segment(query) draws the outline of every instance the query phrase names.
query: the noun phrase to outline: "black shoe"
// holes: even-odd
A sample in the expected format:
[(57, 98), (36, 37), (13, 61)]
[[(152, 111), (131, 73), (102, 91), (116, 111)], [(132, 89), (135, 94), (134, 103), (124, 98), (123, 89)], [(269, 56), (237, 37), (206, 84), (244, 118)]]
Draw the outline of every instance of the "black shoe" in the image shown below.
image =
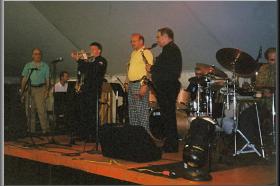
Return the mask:
[(72, 138), (69, 143), (71, 145), (76, 145), (75, 141), (76, 140)]

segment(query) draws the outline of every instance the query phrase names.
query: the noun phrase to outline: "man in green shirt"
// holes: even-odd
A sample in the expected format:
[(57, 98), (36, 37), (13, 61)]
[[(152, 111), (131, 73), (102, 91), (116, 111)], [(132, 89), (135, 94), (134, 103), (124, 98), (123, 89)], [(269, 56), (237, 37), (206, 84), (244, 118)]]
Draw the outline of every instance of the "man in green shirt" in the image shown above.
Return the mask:
[(265, 58), (267, 61), (267, 63), (262, 65), (258, 71), (256, 78), (256, 90), (261, 90), (262, 92), (262, 97), (265, 98), (271, 98), (273, 92), (276, 86), (276, 48), (268, 48), (265, 53)]
[[(35, 122), (36, 110), (38, 114), (43, 135), (49, 132), (49, 124), (47, 119), (46, 104), (46, 98), (48, 97), (49, 83), (49, 66), (45, 63), (41, 61), (42, 57), (42, 51), (38, 48), (34, 48), (32, 51), (32, 62), (30, 62), (25, 65), (21, 75), (22, 75), (21, 88), (22, 92), (26, 87), (24, 95), (22, 98), (23, 103), (25, 100), (26, 113), (28, 121), (29, 126), (28, 127), (28, 132), (35, 133)], [(31, 87), (30, 98), (31, 98), (29, 101), (28, 91), (29, 89), (24, 85), (29, 84), (27, 80), (32, 70), (30, 78), (30, 83)], [(29, 118), (29, 109), (31, 112)], [(29, 105), (32, 105), (30, 110)]]
[[(258, 73), (256, 79), (256, 88), (263, 88), (265, 89), (267, 87), (275, 87), (276, 83), (276, 48), (268, 48), (265, 53), (265, 58), (267, 61), (267, 63), (262, 65), (258, 71)], [(266, 97), (270, 97), (269, 92), (265, 90), (264, 95)]]

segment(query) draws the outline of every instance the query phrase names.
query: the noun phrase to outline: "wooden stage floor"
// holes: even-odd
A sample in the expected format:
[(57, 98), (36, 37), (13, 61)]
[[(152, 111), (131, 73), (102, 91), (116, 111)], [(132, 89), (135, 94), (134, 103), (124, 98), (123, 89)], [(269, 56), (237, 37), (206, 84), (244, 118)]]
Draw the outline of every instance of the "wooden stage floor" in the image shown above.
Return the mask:
[[(48, 145), (37, 148), (24, 148), (22, 142), (30, 140), (27, 138), (16, 141), (6, 141), (4, 147), (4, 155), (9, 156), (16, 157), (54, 165), (59, 165), (83, 171), (97, 175), (100, 175), (138, 184), (149, 185), (195, 185), (199, 184), (224, 185), (261, 185), (276, 184), (276, 174), (275, 165), (255, 165), (252, 161), (252, 165), (213, 172), (211, 174), (213, 178), (210, 182), (195, 182), (180, 178), (174, 179), (133, 171), (128, 169), (134, 168), (147, 167), (145, 166), (168, 164), (182, 161), (182, 144), (179, 153), (164, 153), (162, 159), (163, 160), (153, 162), (143, 163), (138, 163), (121, 160), (119, 160), (103, 157), (102, 154), (94, 154), (82, 153), (78, 156), (65, 156), (61, 153), (70, 153), (81, 152), (83, 149), (83, 142), (77, 142), (77, 145), (70, 147), (65, 147), (54, 145)], [(61, 136), (57, 136), (55, 139), (60, 142), (64, 140), (65, 142), (65, 137)], [(93, 149), (94, 144), (87, 144), (86, 149), (87, 150)], [(45, 141), (36, 140), (36, 143), (42, 143)]]

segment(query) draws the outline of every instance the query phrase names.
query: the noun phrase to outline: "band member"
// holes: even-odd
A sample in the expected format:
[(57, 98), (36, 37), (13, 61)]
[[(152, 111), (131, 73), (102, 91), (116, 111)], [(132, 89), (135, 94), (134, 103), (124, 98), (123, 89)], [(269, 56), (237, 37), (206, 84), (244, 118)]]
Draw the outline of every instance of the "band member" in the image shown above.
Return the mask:
[(169, 28), (160, 28), (157, 33), (157, 42), (160, 47), (162, 47), (162, 53), (157, 57), (154, 66), (146, 65), (146, 69), (151, 72), (153, 85), (155, 89), (157, 99), (160, 107), (161, 113), (161, 119), (164, 124), (164, 128), (163, 130), (165, 138), (166, 136), (165, 143), (162, 149), (166, 152), (178, 152), (178, 138), (176, 118), (176, 99), (180, 89), (180, 85), (179, 78), (181, 74), (182, 68), (182, 58), (180, 50), (174, 42), (174, 36), (173, 31)]
[[(256, 88), (261, 87), (275, 87), (276, 83), (276, 48), (268, 48), (265, 53), (265, 59), (267, 60), (267, 64), (262, 65), (259, 70), (256, 79)], [(265, 96), (270, 96), (269, 92), (268, 90), (264, 92)]]
[[(46, 63), (42, 62), (42, 51), (38, 48), (34, 48), (32, 51), (32, 62), (27, 63), (24, 67), (22, 72), (21, 91), (23, 91), (24, 95), (22, 98), (22, 101), (26, 100), (25, 101), (26, 113), (28, 120), (30, 124), (28, 131), (34, 133), (36, 128), (35, 121), (36, 111), (38, 112), (42, 133), (45, 134), (49, 132), (49, 124), (47, 118), (46, 103), (46, 99), (49, 93), (49, 67)], [(31, 96), (29, 98), (29, 88), (25, 85), (30, 85)], [(28, 77), (32, 71), (30, 78), (30, 82), (28, 82)], [(29, 109), (31, 109), (30, 118), (29, 117)], [(31, 102), (31, 108), (29, 108), (30, 104)], [(28, 99), (31, 98), (31, 100)]]
[(102, 45), (97, 42), (90, 43), (90, 52), (92, 56), (87, 59), (82, 59), (74, 53), (71, 54), (72, 58), (77, 62), (78, 66), (78, 70), (84, 78), (83, 83), (80, 89), (81, 90), (80, 95), (80, 114), (82, 129), (84, 130), (82, 133), (84, 138), (89, 139), (90, 136), (93, 141), (95, 139), (97, 119), (96, 116), (98, 100), (100, 98), (102, 85), (107, 66), (107, 60), (101, 56), (102, 50)]
[(69, 77), (69, 73), (66, 71), (62, 71), (59, 76), (60, 78), (59, 82), (56, 83), (54, 87), (54, 92), (67, 92), (68, 84)]
[(150, 50), (145, 49), (144, 42), (144, 38), (140, 33), (136, 33), (131, 35), (131, 45), (133, 49), (130, 58), (127, 77), (128, 81), (128, 91), (129, 123), (132, 125), (138, 125), (142, 126), (146, 129), (150, 128), (149, 127), (149, 89), (147, 85), (141, 84), (141, 80), (143, 76), (147, 76), (147, 72), (145, 68), (145, 61), (144, 56), (150, 65), (154, 64), (153, 63), (153, 56)]
[[(198, 86), (197, 88), (197, 84), (198, 83), (194, 82), (191, 81), (188, 86), (186, 90), (187, 92), (187, 100), (188, 100), (192, 101), (196, 99), (197, 90)], [(201, 78), (203, 75), (202, 71), (201, 69), (196, 67), (195, 70), (195, 77), (191, 77), (194, 78), (198, 79)]]
[(261, 122), (264, 129), (264, 135), (266, 132), (268, 133), (272, 131), (271, 127), (272, 119), (271, 115), (272, 111), (272, 104), (273, 106), (272, 97), (274, 92), (275, 94), (276, 80), (276, 48), (268, 48), (265, 52), (265, 58), (267, 62), (267, 63), (262, 65), (258, 71), (258, 73), (256, 77), (256, 90), (258, 90), (262, 92), (262, 99), (259, 100), (259, 106), (261, 111), (260, 114)]

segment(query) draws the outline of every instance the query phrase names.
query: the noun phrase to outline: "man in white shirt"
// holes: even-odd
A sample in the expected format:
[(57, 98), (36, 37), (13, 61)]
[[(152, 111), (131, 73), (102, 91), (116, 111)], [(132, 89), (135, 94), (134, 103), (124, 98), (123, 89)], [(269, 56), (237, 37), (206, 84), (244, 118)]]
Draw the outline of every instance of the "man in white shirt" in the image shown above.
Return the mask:
[(68, 84), (69, 77), (69, 73), (65, 71), (62, 71), (60, 74), (60, 80), (59, 82), (55, 84), (54, 91), (55, 92), (67, 92)]

